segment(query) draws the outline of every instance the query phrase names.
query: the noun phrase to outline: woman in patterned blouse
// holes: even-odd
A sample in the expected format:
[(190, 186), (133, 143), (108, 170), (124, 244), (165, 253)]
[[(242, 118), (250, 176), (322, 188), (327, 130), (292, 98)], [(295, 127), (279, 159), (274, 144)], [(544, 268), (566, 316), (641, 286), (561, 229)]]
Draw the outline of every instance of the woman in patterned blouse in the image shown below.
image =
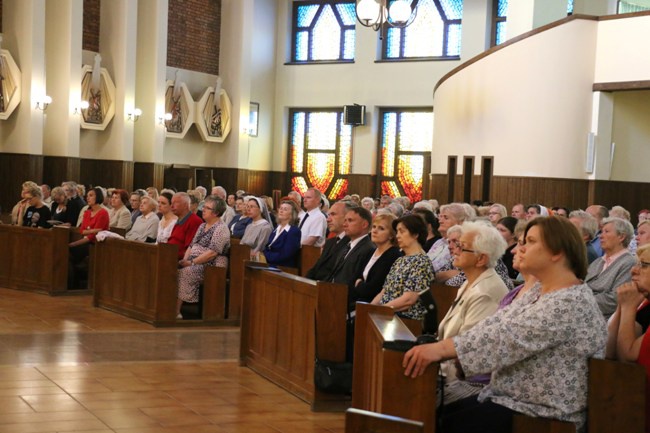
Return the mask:
[(417, 346), (406, 353), (404, 360), (405, 374), (414, 377), (421, 375), (431, 362), (457, 358), (465, 374), (469, 376), (477, 374), (491, 372), (491, 381), (479, 395), (461, 400), (445, 408), (442, 423), (445, 433), (464, 432), (488, 432), (501, 433), (511, 431), (513, 416), (518, 413), (535, 417), (551, 418), (575, 423), (579, 432), (583, 430), (586, 418), (588, 358), (596, 356), (603, 356), (606, 337), (606, 324), (590, 290), (581, 280), (586, 274), (587, 267), (585, 246), (576, 228), (565, 218), (559, 217), (535, 218), (529, 222), (524, 236), (525, 244), (521, 246), (521, 270), (535, 276), (540, 281), (519, 299), (484, 320), (463, 334), (437, 343)]
[(408, 215), (395, 220), (392, 224), (396, 234), (397, 244), (405, 255), (394, 262), (384, 283), (382, 290), (373, 300), (372, 304), (381, 304), (392, 307), (403, 317), (412, 319), (421, 320), (427, 311), (419, 298), (419, 292), (429, 288), (434, 278), (433, 266), (422, 247), (427, 237), (427, 228), (423, 219), (415, 215)]

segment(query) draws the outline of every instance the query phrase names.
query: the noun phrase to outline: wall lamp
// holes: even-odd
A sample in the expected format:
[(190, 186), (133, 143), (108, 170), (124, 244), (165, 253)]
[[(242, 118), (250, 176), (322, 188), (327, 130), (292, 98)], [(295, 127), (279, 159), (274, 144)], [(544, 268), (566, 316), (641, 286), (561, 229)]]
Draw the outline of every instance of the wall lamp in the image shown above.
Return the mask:
[(76, 106), (73, 114), (77, 115), (81, 115), (82, 114), (82, 110), (85, 110), (89, 108), (89, 102), (85, 100), (82, 101), (81, 100), (77, 108)]
[(128, 118), (128, 120), (134, 122), (134, 123), (137, 122), (142, 114), (142, 110), (138, 108), (134, 108), (133, 111), (132, 111), (127, 114)]
[(164, 116), (161, 116), (157, 119), (159, 119), (159, 123), (160, 125), (164, 125), (166, 121), (170, 121), (172, 118), (173, 117), (171, 113), (165, 113)]
[(35, 108), (39, 110), (43, 111), (47, 110), (48, 106), (52, 103), (52, 99), (50, 96), (46, 95), (41, 100), (36, 102), (36, 104)]

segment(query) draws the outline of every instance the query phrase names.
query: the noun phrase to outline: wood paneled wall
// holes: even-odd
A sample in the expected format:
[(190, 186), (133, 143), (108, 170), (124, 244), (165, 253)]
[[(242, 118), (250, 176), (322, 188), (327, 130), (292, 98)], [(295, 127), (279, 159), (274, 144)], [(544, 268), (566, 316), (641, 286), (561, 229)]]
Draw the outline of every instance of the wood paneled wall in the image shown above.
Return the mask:
[(80, 158), (68, 157), (46, 156), (44, 157), (43, 174), (43, 182), (47, 184), (52, 188), (59, 185), (63, 182), (69, 180), (73, 180), (77, 181), (80, 177)]
[(37, 155), (6, 153), (0, 153), (0, 205), (3, 213), (10, 213), (13, 207), (20, 199), (21, 187), (24, 181), (31, 180), (39, 184), (43, 182), (43, 156)]
[(137, 189), (139, 188), (144, 189), (150, 186), (155, 186), (159, 191), (164, 188), (165, 165), (160, 163), (150, 163), (134, 162), (133, 179), (133, 189)]
[(80, 175), (79, 179), (81, 183), (87, 186), (92, 185), (94, 186), (99, 185), (104, 187), (119, 186), (129, 191), (133, 191), (134, 162), (130, 161), (100, 160), (96, 159), (82, 159), (80, 166)]

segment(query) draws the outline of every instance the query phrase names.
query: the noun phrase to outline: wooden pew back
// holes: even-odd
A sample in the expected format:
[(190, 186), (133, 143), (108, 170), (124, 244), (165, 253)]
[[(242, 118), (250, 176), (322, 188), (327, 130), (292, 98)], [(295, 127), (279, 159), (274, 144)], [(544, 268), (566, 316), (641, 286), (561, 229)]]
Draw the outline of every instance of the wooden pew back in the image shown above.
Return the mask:
[(404, 376), (402, 364), (404, 353), (382, 348), (384, 341), (403, 340), (415, 341), (415, 337), (390, 307), (361, 303), (357, 303), (356, 310), (353, 386), (353, 394), (352, 407), (418, 421), (424, 423), (424, 432), (431, 433), (435, 432), (436, 407), (436, 392), (438, 365), (433, 363), (423, 375), (415, 379)]
[(308, 245), (304, 245), (301, 247), (300, 258), (300, 275), (304, 277), (307, 273), (315, 264), (319, 258), (321, 254), (321, 247), (317, 247)]
[(423, 423), (402, 418), (390, 416), (352, 408), (347, 410), (346, 415), (346, 424), (345, 433), (424, 433), (424, 428)]
[(242, 296), (244, 287), (245, 262), (250, 261), (250, 254), (251, 250), (249, 246), (240, 244), (238, 239), (237, 242), (231, 243), (229, 266), (229, 297), (227, 319), (237, 322), (241, 319), (242, 309)]
[(447, 286), (442, 283), (433, 282), (431, 286), (431, 292), (438, 308), (438, 313), (437, 317), (438, 323), (440, 323), (451, 307), (457, 295), (459, 287)]

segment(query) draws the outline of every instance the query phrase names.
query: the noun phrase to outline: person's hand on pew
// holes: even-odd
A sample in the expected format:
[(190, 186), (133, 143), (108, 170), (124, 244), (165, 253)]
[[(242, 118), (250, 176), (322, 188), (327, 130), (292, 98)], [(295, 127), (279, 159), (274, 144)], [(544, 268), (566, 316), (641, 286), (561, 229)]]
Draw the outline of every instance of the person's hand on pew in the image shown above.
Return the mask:
[(420, 345), (414, 347), (405, 354), (403, 361), (403, 366), (405, 370), (404, 374), (413, 378), (420, 376), (424, 373), (426, 369), (431, 363), (456, 358), (457, 356), (452, 339), (446, 339), (436, 343)]

